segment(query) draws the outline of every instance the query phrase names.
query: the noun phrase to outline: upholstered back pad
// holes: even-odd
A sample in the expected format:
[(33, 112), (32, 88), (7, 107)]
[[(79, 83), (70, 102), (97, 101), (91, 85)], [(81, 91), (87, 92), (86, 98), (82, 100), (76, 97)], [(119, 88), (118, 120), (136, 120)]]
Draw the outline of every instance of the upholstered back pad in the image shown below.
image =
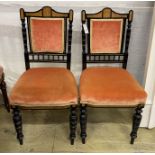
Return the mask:
[(122, 35), (123, 24), (123, 20), (121, 19), (91, 19), (90, 22), (90, 52), (93, 53), (120, 53), (121, 49)]
[(62, 53), (64, 50), (64, 19), (60, 18), (39, 18), (31, 17), (30, 20), (30, 34), (31, 48), (33, 52), (47, 52)]

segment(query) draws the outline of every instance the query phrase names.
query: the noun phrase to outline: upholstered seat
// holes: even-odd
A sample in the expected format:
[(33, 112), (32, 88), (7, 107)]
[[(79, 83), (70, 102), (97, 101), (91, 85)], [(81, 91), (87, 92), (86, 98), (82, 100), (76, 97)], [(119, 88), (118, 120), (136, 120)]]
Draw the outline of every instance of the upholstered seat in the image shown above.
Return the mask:
[(0, 79), (2, 77), (3, 71), (3, 67), (1, 65), (0, 67)]
[(72, 73), (68, 70), (64, 68), (60, 68), (56, 67), (58, 68), (33, 68), (26, 71), (25, 71), (16, 83), (10, 95), (10, 101), (11, 105), (15, 105), (27, 107), (39, 106), (43, 107), (50, 106), (64, 106), (77, 104), (77, 89), (75, 80)]
[(115, 107), (113, 106), (123, 107), (121, 106), (125, 107), (134, 106), (134, 107), (140, 103), (145, 103), (146, 98), (146, 94), (142, 87), (141, 87), (131, 74), (126, 70), (121, 68), (113, 67), (92, 67), (84, 70), (81, 76), (80, 83), (80, 97), (81, 103), (82, 103), (94, 106), (105, 106), (109, 107), (110, 106)]

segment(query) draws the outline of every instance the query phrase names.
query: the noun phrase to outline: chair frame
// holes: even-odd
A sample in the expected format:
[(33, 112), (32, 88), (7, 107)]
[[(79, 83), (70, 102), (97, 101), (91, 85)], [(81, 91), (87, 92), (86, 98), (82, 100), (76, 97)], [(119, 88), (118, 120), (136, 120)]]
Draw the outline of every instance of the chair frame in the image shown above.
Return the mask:
[[(72, 34), (72, 30), (73, 14), (73, 10), (69, 10), (69, 13), (65, 13), (57, 12), (50, 7), (48, 6), (44, 6), (39, 10), (35, 12), (25, 12), (23, 8), (20, 9), (20, 16), (22, 27), (22, 31), (24, 48), (24, 52), (25, 64), (26, 70), (30, 69), (30, 63), (42, 62), (61, 63), (67, 63), (66, 68), (70, 70), (71, 60), (71, 52)], [(51, 18), (63, 18), (65, 22), (65, 49), (63, 53), (59, 53), (41, 52), (33, 52), (31, 49), (31, 44), (29, 44), (30, 46), (30, 51), (28, 51), (28, 44), (27, 37), (30, 41), (30, 37), (29, 30), (27, 32), (25, 18), (27, 18), (27, 24), (28, 26), (28, 21), (30, 17), (34, 17)], [(56, 109), (54, 108), (58, 109), (61, 107), (28, 107), (14, 106), (10, 106), (13, 110), (13, 120), (17, 134), (17, 138), (22, 146), (23, 142), (23, 138), (22, 125), (22, 117), (20, 112), (20, 108), (25, 110), (29, 109), (34, 110), (39, 109), (37, 110)], [(70, 114), (69, 118), (70, 126), (70, 134), (69, 138), (72, 145), (74, 144), (74, 140), (76, 136), (77, 117), (76, 110), (76, 106), (71, 104), (70, 109)], [(69, 24), (68, 33), (67, 31), (67, 19)], [(67, 52), (66, 50), (66, 44), (68, 42)], [(68, 108), (68, 106), (66, 107), (62, 107), (64, 108)], [(67, 36), (67, 32), (68, 34), (68, 39)], [(27, 36), (28, 33), (28, 37)]]
[(6, 84), (4, 80), (4, 73), (3, 73), (1, 78), (0, 79), (0, 89), (1, 89), (4, 102), (5, 107), (8, 112), (10, 112), (10, 108), (9, 101), (8, 97), (7, 92)]
[[(118, 13), (107, 7), (108, 8), (105, 8), (101, 11), (97, 13), (89, 14), (88, 12), (87, 14), (85, 10), (82, 10), (81, 14), (82, 30), (82, 70), (86, 69), (87, 67), (87, 63), (115, 63), (122, 64), (122, 68), (126, 69), (127, 65), (128, 57), (128, 49), (130, 40), (131, 30), (131, 25), (133, 18), (133, 10), (130, 10), (129, 13)], [(83, 24), (86, 24), (88, 28), (89, 33), (90, 31), (90, 20), (93, 19), (123, 19), (124, 23), (123, 28), (123, 37), (121, 38), (125, 39), (125, 42), (122, 42), (121, 49), (120, 53), (90, 53), (90, 33), (88, 34), (85, 33)], [(135, 107), (136, 106), (127, 108), (135, 108), (135, 112), (133, 116), (133, 120), (132, 129), (130, 136), (131, 136), (131, 140), (130, 143), (133, 144), (136, 137), (137, 137), (137, 133), (141, 120), (142, 116), (141, 113), (145, 103), (140, 103)], [(87, 105), (82, 103), (80, 103), (80, 117), (81, 135), (82, 143), (85, 144), (86, 139), (87, 135), (86, 131), (87, 123)], [(122, 108), (126, 107), (128, 106), (122, 106)], [(126, 35), (124, 35), (124, 34), (126, 30)], [(92, 106), (88, 105), (89, 107), (94, 107)], [(121, 108), (120, 105), (119, 108)], [(101, 108), (104, 106), (100, 107)]]

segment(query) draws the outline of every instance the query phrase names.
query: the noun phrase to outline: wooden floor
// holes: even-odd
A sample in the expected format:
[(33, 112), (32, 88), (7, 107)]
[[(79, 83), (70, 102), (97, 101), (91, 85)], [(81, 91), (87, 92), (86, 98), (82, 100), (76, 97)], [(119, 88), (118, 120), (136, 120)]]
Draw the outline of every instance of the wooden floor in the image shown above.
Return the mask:
[(80, 128), (78, 122), (77, 132), (77, 136), (74, 145), (70, 145), (68, 137), (69, 133), (69, 124), (68, 126), (69, 110), (46, 110), (38, 111), (40, 110), (30, 111), (30, 110), (22, 112), (23, 118), (24, 144), (21, 146), (16, 139), (15, 131), (12, 120), (12, 113), (7, 113), (1, 103), (0, 106), (0, 152), (155, 152), (155, 129), (150, 129), (140, 128), (138, 133), (138, 137), (136, 140), (134, 145), (129, 145), (130, 137), (129, 135), (131, 130), (131, 120), (133, 109), (111, 109), (106, 108), (102, 109), (98, 108), (99, 109), (88, 109), (88, 121), (87, 130), (88, 136), (86, 144), (82, 144), (80, 138)]

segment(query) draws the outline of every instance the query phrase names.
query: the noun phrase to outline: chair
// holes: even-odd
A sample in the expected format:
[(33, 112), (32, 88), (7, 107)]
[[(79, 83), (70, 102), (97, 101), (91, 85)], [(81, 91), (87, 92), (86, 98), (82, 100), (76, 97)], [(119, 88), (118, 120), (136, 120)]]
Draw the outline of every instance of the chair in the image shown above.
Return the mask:
[[(139, 127), (142, 116), (141, 113), (145, 103), (146, 97), (146, 93), (136, 80), (126, 69), (128, 57), (128, 49), (130, 37), (131, 29), (131, 25), (133, 18), (133, 11), (131, 10), (127, 13), (118, 13), (114, 12), (111, 8), (104, 8), (103, 10), (97, 13), (92, 14), (86, 13), (85, 9), (81, 12), (82, 24), (82, 47), (83, 51), (82, 56), (83, 71), (80, 78), (80, 116), (81, 133), (82, 143), (85, 143), (87, 134), (86, 132), (87, 114), (86, 106), (95, 107), (117, 107), (135, 108), (135, 112), (133, 116), (133, 125), (131, 135), (131, 144), (133, 144), (135, 139), (137, 136), (137, 131)], [(91, 63), (115, 63), (122, 66), (116, 67), (112, 66), (88, 67), (87, 69), (87, 64)]]
[(4, 103), (5, 107), (8, 112), (10, 112), (9, 102), (6, 89), (6, 84), (4, 80), (4, 77), (3, 68), (4, 67), (0, 66), (0, 88), (2, 92)]
[[(74, 140), (75, 136), (77, 120), (76, 110), (77, 100), (77, 88), (75, 79), (73, 75), (69, 70), (71, 61), (71, 52), (72, 30), (73, 14), (73, 10), (71, 10), (67, 13), (63, 13), (57, 12), (50, 7), (46, 6), (41, 9), (35, 12), (26, 12), (22, 7), (20, 10), (20, 17), (22, 25), (22, 30), (24, 47), (24, 51), (26, 71), (21, 75), (12, 89), (10, 96), (10, 103), (13, 110), (13, 119), (15, 127), (17, 134), (17, 138), (22, 146), (23, 143), (22, 118), (20, 113), (21, 109), (33, 109), (31, 110), (39, 109), (68, 108), (70, 107), (70, 138), (71, 144), (74, 144)], [(38, 63), (36, 62), (47, 63), (45, 62), (62, 63), (66, 63), (67, 68), (63, 67), (30, 67), (31, 63)]]

